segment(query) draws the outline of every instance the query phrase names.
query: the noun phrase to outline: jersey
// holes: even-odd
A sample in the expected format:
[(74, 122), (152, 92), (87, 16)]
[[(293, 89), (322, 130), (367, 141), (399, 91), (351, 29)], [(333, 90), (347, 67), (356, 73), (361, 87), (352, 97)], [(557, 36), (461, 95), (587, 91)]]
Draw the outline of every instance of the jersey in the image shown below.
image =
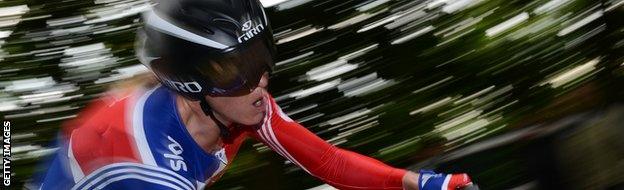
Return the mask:
[(326, 142), (284, 114), (271, 96), (267, 95), (266, 111), (262, 123), (252, 126), (228, 126), (231, 135), (224, 139), (221, 150), (211, 153), (206, 152), (194, 141), (181, 120), (176, 106), (175, 93), (162, 86), (158, 86), (152, 89), (138, 90), (123, 96), (109, 95), (99, 99), (86, 108), (78, 118), (68, 123), (64, 134), (65, 138), (51, 163), (47, 164), (48, 170), (39, 186), (43, 189), (203, 189), (219, 178), (233, 160), (240, 146), (245, 139), (252, 138), (260, 141), (282, 156), (312, 175), (339, 189), (402, 189), (402, 178), (406, 170), (394, 168), (374, 159), (336, 147)]

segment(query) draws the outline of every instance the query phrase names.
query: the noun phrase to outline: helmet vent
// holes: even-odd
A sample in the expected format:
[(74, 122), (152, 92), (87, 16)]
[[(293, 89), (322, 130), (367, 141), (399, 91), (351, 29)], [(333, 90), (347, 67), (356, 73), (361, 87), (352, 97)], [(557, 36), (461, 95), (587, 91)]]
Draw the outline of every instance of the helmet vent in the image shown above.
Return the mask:
[(212, 35), (215, 33), (214, 32), (211, 28), (213, 27), (211, 22), (206, 22), (207, 20), (211, 20), (210, 18), (212, 17), (209, 13), (204, 10), (196, 8), (192, 6), (188, 6), (179, 10), (187, 19), (182, 22), (186, 22), (187, 25), (192, 26), (194, 26), (190, 28), (194, 28), (197, 30), (201, 30), (201, 32), (206, 32), (204, 33), (208, 35)]
[(214, 18), (213, 21), (214, 25), (215, 25), (220, 28), (222, 28), (229, 32), (236, 33), (241, 27), (239, 23), (228, 19), (218, 18)]

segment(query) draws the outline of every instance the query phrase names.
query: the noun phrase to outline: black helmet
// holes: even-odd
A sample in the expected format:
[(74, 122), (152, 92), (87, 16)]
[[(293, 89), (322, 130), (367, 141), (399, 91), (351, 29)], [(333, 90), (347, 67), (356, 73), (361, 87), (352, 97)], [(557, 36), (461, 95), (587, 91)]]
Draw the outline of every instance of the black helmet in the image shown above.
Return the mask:
[(258, 0), (155, 0), (152, 9), (143, 13), (144, 28), (138, 30), (137, 55), (140, 61), (154, 72), (160, 82), (169, 88), (192, 100), (203, 100), (206, 95), (217, 96), (224, 96), (244, 94), (249, 92), (255, 88), (264, 72), (272, 70), (275, 47), (266, 15)]

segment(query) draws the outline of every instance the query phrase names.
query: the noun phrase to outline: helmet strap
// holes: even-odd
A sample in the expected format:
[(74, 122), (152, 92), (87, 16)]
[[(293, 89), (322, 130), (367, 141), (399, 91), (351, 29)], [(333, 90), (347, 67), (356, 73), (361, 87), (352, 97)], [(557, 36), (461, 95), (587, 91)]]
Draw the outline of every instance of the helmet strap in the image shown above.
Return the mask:
[(226, 138), (230, 136), (229, 130), (228, 130), (226, 126), (215, 117), (214, 113), (206, 100), (202, 98), (201, 100), (200, 98), (200, 105), (204, 114), (210, 117), (216, 124), (219, 127), (220, 131), (220, 136), (224, 138)]

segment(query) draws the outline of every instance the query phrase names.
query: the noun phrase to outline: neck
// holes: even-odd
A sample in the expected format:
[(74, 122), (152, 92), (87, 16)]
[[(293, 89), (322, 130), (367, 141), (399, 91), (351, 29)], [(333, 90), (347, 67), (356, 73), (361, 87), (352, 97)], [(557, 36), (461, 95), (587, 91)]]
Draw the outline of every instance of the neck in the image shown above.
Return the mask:
[[(180, 96), (176, 96), (176, 105), (180, 113), (179, 114), (183, 123), (187, 126), (187, 128), (194, 126), (202, 126), (202, 128), (207, 128), (218, 129), (217, 125), (213, 118), (205, 114), (204, 113), (201, 108), (198, 101), (191, 101), (184, 98)], [(224, 119), (218, 112), (212, 112), (217, 120), (226, 126), (228, 126), (232, 123)]]
[[(199, 106), (199, 103), (195, 101), (190, 101), (183, 98), (177, 95), (176, 100), (176, 105), (178, 109), (181, 119), (184, 124), (186, 129), (193, 139), (202, 149), (208, 153), (211, 153), (219, 149), (220, 149), (220, 130), (214, 120), (210, 117), (205, 115)], [(215, 117), (220, 114), (215, 113)]]

